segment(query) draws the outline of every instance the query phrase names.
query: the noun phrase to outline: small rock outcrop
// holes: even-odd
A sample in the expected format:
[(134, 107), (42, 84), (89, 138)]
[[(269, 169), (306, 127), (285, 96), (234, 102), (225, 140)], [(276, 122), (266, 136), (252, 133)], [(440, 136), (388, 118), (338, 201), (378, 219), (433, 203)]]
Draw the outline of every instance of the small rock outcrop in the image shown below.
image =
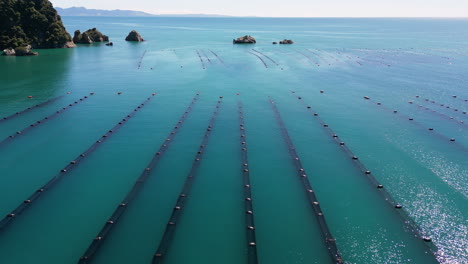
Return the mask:
[(113, 46), (113, 42), (109, 42), (104, 45), (108, 46)]
[(291, 40), (285, 39), (281, 41), (280, 40), (279, 44), (291, 44), (295, 43)]
[(27, 45), (27, 46), (18, 47), (14, 49), (7, 49), (3, 50), (3, 54), (1, 55), (8, 56), (35, 56), (39, 54), (36, 52), (31, 51), (31, 45)]
[(272, 44), (279, 44), (276, 42), (272, 42)]
[(109, 41), (109, 37), (103, 34), (95, 28), (93, 28), (81, 33), (79, 29), (74, 32), (73, 42), (79, 44), (91, 44), (94, 42), (105, 42)]
[(255, 38), (254, 38), (250, 36), (246, 35), (247, 36), (240, 37), (236, 39), (233, 39), (233, 44), (255, 44), (256, 42)]
[(145, 40), (142, 37), (137, 31), (133, 30), (132, 30), (125, 39), (127, 41), (134, 41), (141, 42)]

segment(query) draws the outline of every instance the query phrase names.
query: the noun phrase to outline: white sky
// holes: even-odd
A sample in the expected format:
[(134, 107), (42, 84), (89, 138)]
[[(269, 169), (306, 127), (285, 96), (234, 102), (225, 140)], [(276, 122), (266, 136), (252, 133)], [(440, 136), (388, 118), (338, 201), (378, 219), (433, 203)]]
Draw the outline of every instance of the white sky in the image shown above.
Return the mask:
[(108, 10), (119, 9), (142, 11), (155, 14), (216, 14), (240, 16), (296, 17), (468, 17), (468, 0), (133, 0), (129, 1), (95, 0), (51, 0), (54, 6), (65, 8), (75, 6), (84, 7), (92, 9), (104, 9)]

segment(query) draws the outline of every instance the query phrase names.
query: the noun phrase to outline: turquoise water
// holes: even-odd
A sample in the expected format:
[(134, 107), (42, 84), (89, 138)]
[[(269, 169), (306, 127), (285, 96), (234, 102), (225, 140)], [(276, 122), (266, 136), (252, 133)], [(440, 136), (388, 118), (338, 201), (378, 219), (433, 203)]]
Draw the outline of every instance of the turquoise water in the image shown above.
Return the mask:
[[(274, 99), (316, 194), (339, 250), (346, 263), (468, 263), (468, 132), (468, 101), (468, 40), (466, 19), (280, 19), (258, 18), (92, 18), (63, 17), (69, 32), (96, 27), (114, 41), (114, 46), (95, 45), (63, 50), (39, 50), (40, 56), (23, 58), (0, 57), (0, 118), (58, 96), (63, 98), (0, 123), (0, 141), (85, 96), (89, 98), (0, 146), (0, 213), (6, 215), (77, 157), (149, 96), (156, 94), (140, 111), (82, 161), (59, 182), (0, 232), (0, 263), (17, 264), (42, 263), (60, 264), (77, 262), (162, 144), (197, 92), (200, 98), (143, 188), (126, 210), (93, 259), (93, 263), (150, 263), (160, 241), (219, 97), (223, 102), (186, 205), (164, 263), (221, 263), (234, 264), (247, 263), (247, 253), (237, 103), (243, 102), (254, 213), (258, 262), (272, 264), (297, 263), (331, 263), (315, 217), (308, 203), (267, 97)], [(310, 105), (375, 176), (437, 247), (434, 257), (427, 244), (407, 230), (396, 210), (387, 203), (296, 96), (300, 96), (305, 105)], [(232, 46), (232, 39), (247, 34), (258, 39), (255, 46)], [(147, 41), (140, 43), (128, 43), (123, 40), (132, 28), (138, 30)], [(290, 46), (269, 44), (285, 38), (292, 38), (296, 43)]]

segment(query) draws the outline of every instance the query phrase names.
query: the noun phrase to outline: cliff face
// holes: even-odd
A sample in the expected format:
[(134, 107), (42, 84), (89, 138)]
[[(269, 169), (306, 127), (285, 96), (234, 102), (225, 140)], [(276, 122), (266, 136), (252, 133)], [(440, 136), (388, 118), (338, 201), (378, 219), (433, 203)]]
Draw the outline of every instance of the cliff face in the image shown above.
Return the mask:
[(0, 50), (8, 48), (16, 48), (30, 44), (34, 48), (57, 48), (74, 46), (68, 42), (72, 40), (70, 35), (67, 33), (59, 15), (48, 0), (0, 0)]

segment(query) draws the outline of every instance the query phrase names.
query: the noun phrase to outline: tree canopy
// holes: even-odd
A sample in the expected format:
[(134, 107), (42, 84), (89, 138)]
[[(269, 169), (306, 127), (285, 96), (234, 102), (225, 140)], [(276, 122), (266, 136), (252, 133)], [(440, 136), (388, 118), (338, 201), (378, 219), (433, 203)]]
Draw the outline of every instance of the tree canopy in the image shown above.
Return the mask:
[(62, 48), (67, 42), (71, 41), (71, 37), (65, 28), (58, 13), (53, 7), (52, 3), (47, 0), (0, 0), (0, 49), (11, 48), (15, 48), (29, 44), (34, 48)]

